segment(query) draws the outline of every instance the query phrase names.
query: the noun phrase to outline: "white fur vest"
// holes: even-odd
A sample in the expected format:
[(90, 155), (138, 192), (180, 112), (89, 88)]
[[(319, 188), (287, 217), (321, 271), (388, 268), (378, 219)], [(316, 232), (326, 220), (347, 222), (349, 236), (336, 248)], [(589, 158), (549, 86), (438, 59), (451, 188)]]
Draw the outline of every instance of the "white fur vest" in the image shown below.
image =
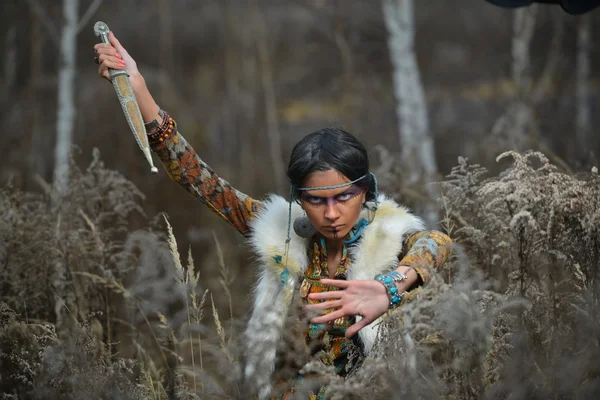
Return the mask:
[[(292, 229), (287, 258), (285, 254), (285, 243), (288, 231), (288, 221), (289, 203), (281, 197), (274, 195), (264, 202), (260, 213), (251, 222), (250, 244), (258, 259), (259, 265), (258, 281), (254, 289), (254, 301), (252, 313), (246, 331), (246, 358), (244, 375), (259, 391), (259, 398), (265, 398), (270, 390), (270, 376), (274, 368), (277, 344), (280, 339), (282, 330), (296, 283), (308, 266), (308, 250), (309, 240), (297, 236)], [(380, 195), (379, 200), (379, 207), (372, 222), (363, 230), (360, 240), (348, 249), (349, 262), (347, 280), (369, 280), (379, 273), (396, 267), (406, 234), (412, 231), (425, 229), (422, 220), (413, 215), (409, 211), (392, 200)], [(359, 333), (366, 352), (370, 351), (376, 339), (378, 327), (377, 321), (363, 328)], [(291, 220), (303, 215), (301, 207), (293, 202)], [(368, 210), (363, 210), (360, 216), (366, 219)]]

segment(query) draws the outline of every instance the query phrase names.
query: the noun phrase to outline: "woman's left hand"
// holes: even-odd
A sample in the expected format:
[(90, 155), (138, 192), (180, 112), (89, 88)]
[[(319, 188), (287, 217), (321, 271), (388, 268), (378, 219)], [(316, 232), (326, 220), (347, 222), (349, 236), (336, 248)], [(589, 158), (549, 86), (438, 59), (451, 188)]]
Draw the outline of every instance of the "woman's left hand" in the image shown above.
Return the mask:
[(361, 316), (362, 319), (348, 328), (345, 335), (346, 337), (350, 337), (388, 311), (389, 305), (389, 299), (385, 287), (379, 282), (375, 280), (344, 280), (322, 279), (319, 281), (325, 285), (339, 288), (344, 290), (313, 293), (308, 296), (311, 300), (323, 300), (323, 303), (312, 304), (305, 306), (307, 310), (322, 311), (329, 309), (337, 309), (336, 311), (311, 319), (312, 323), (317, 324), (330, 322), (341, 317), (350, 316)]

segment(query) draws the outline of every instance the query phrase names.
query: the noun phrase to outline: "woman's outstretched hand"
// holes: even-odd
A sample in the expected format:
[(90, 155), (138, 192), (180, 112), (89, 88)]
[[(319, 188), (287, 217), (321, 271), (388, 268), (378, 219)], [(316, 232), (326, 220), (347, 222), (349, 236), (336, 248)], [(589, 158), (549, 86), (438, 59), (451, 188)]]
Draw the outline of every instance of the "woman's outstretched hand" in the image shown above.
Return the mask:
[(305, 309), (315, 311), (322, 311), (330, 309), (338, 309), (330, 313), (313, 318), (311, 322), (317, 324), (330, 322), (341, 317), (350, 316), (361, 316), (362, 319), (348, 328), (345, 335), (346, 337), (350, 337), (388, 311), (390, 301), (385, 287), (379, 282), (375, 280), (345, 280), (321, 279), (320, 282), (326, 285), (344, 289), (342, 290), (308, 294), (311, 300), (323, 300), (322, 303), (307, 305)]
[(136, 62), (129, 54), (116, 38), (112, 31), (108, 35), (110, 44), (103, 43), (99, 43), (94, 46), (94, 50), (97, 54), (99, 67), (98, 70), (98, 75), (106, 80), (111, 81), (109, 69), (124, 70), (129, 74), (131, 79), (134, 79), (139, 73)]
[(128, 73), (130, 82), (138, 103), (139, 108), (144, 121), (149, 121), (156, 120), (159, 124), (162, 123), (162, 118), (158, 112), (158, 106), (154, 100), (147, 87), (143, 78), (138, 69), (137, 64), (124, 47), (120, 43), (111, 31), (108, 36), (110, 44), (103, 43), (99, 43), (94, 46), (94, 50), (97, 54), (99, 67), (98, 70), (98, 75), (110, 82), (111, 80), (109, 69), (125, 70)]

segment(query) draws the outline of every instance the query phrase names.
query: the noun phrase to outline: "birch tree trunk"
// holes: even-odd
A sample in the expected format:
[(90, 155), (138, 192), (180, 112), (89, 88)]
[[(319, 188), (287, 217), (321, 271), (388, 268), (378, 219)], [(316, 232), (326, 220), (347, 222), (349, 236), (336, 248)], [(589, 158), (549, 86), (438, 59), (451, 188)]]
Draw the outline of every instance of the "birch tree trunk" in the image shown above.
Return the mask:
[(512, 76), (517, 88), (517, 100), (513, 106), (512, 123), (510, 126), (509, 136), (515, 148), (520, 151), (525, 150), (527, 140), (530, 128), (533, 122), (533, 111), (531, 102), (532, 98), (532, 88), (530, 52), (530, 47), (535, 26), (536, 20), (536, 16), (538, 8), (535, 6), (523, 7), (519, 8), (515, 11), (515, 15), (513, 28), (512, 53), (513, 60), (512, 69)]
[[(536, 21), (537, 5), (526, 7), (521, 7), (514, 11), (513, 28), (513, 34), (511, 48), (512, 57), (511, 74), (516, 90), (516, 98), (509, 106), (506, 112), (497, 120), (492, 128), (492, 136), (499, 136), (501, 147), (510, 146), (513, 150), (522, 151), (529, 147), (533, 139), (531, 134), (534, 130), (534, 119), (533, 104), (540, 101), (545, 89), (544, 77), (534, 93), (531, 76), (530, 46), (534, 31)], [(553, 71), (544, 71), (548, 74)]]
[(415, 25), (414, 20), (414, 7), (413, 0), (383, 0), (383, 14), (388, 34), (388, 45), (393, 71), (394, 94), (397, 102), (396, 111), (399, 127), (399, 137), (402, 148), (402, 160), (411, 167), (410, 184), (422, 180), (426, 181), (431, 202), (425, 206), (424, 216), (431, 226), (435, 226), (439, 220), (439, 215), (435, 202), (438, 196), (437, 190), (430, 183), (437, 173), (437, 165), (435, 157), (433, 141), (430, 132), (427, 106), (425, 101), (423, 88), (414, 50)]
[(50, 38), (59, 48), (58, 84), (57, 133), (55, 148), (55, 164), (53, 176), (53, 182), (56, 195), (54, 202), (57, 214), (57, 218), (54, 237), (56, 246), (60, 253), (60, 257), (56, 260), (52, 278), (52, 288), (57, 298), (55, 304), (56, 325), (59, 332), (67, 327), (67, 309), (73, 316), (77, 313), (74, 295), (68, 276), (68, 249), (62, 248), (61, 208), (62, 204), (61, 199), (66, 193), (69, 181), (70, 154), (75, 118), (75, 88), (77, 36), (90, 20), (101, 4), (103, 0), (94, 0), (80, 19), (79, 14), (79, 0), (63, 0), (63, 17), (60, 41), (57, 40), (56, 28), (40, 3), (36, 0), (26, 0), (32, 12), (36, 14), (39, 22), (47, 28)]
[(591, 136), (590, 90), (589, 88), (591, 73), (591, 62), (590, 58), (591, 48), (591, 18), (589, 13), (580, 17), (578, 28), (577, 45), (576, 87), (576, 136), (575, 157), (582, 159), (582, 161), (587, 161), (590, 155), (587, 149), (590, 144)]
[(61, 196), (65, 193), (68, 183), (70, 149), (72, 144), (73, 129), (75, 120), (75, 86), (77, 41), (79, 17), (79, 0), (63, 0), (63, 13), (64, 21), (60, 41), (60, 58), (58, 84), (57, 138), (55, 148), (55, 159), (54, 182), (57, 193)]
[(73, 129), (75, 121), (75, 98), (76, 48), (79, 18), (79, 0), (63, 0), (63, 14), (64, 20), (61, 34), (59, 52), (60, 56), (58, 78), (57, 136), (55, 150), (54, 188), (57, 196), (56, 201), (58, 215), (55, 234), (56, 245), (60, 254), (56, 261), (52, 281), (53, 290), (56, 296), (55, 307), (56, 325), (59, 332), (68, 330), (69, 324), (68, 312), (76, 313), (75, 309), (71, 308), (73, 295), (68, 276), (68, 251), (61, 244), (62, 231), (61, 224), (60, 200), (66, 193), (69, 182), (70, 153), (72, 142)]

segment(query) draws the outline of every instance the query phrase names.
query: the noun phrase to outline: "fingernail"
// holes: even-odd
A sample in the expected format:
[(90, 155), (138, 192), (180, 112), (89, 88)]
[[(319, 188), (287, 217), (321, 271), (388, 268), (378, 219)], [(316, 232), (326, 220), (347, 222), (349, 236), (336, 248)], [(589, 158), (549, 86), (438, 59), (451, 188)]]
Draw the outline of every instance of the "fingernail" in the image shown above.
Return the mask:
[(116, 56), (116, 57), (121, 59), (123, 57), (119, 56), (121, 55), (117, 53)]

